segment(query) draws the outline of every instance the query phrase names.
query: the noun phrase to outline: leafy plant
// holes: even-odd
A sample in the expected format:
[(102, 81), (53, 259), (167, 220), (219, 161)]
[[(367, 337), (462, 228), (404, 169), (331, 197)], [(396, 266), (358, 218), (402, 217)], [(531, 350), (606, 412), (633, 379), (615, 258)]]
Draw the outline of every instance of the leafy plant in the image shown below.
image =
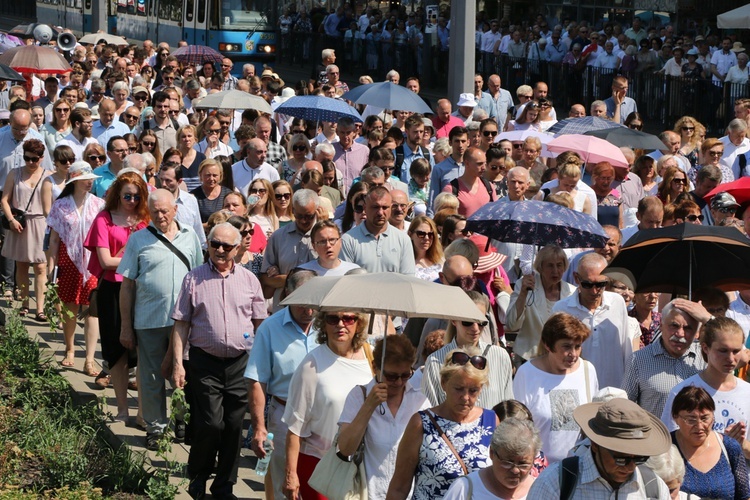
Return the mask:
[(66, 320), (71, 319), (75, 316), (64, 304), (59, 297), (59, 289), (57, 283), (52, 282), (47, 284), (47, 287), (44, 296), (44, 312), (47, 317), (48, 323), (50, 328), (53, 332), (58, 330), (60, 324), (64, 323)]

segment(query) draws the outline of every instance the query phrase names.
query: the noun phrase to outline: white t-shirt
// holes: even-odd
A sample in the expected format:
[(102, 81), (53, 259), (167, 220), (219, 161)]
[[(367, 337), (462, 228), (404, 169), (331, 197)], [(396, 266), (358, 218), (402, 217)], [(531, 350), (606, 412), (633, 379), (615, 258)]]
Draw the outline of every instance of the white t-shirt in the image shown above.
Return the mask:
[[(487, 489), (479, 475), (480, 471), (477, 470), (464, 477), (460, 477), (453, 482), (443, 498), (443, 500), (463, 500), (468, 498), (469, 488), (467, 477), (471, 482), (472, 489), (471, 494), (471, 500), (498, 500), (498, 497)], [(513, 499), (524, 500), (528, 496), (518, 497), (514, 496)], [(529, 474), (528, 480), (533, 482), (534, 477)]]
[(290, 431), (302, 438), (299, 452), (320, 458), (329, 450), (338, 431), (338, 421), (349, 393), (355, 386), (367, 384), (373, 377), (368, 359), (350, 359), (339, 356), (332, 352), (326, 344), (322, 344), (307, 355), (295, 371), (290, 383), (288, 400), (282, 421), (288, 425)]
[(299, 266), (300, 268), (310, 270), (317, 272), (318, 276), (344, 276), (349, 270), (359, 268), (360, 266), (356, 264), (344, 261), (340, 261), (339, 266), (331, 269), (325, 268), (320, 265), (316, 259), (315, 259)]
[[(428, 409), (431, 405), (418, 386), (410, 379), (406, 384), (404, 396), (395, 417), (386, 406), (384, 415), (377, 408), (372, 414), (368, 423), (365, 435), (364, 458), (365, 469), (368, 485), (368, 495), (370, 499), (382, 499), (386, 497), (388, 488), (395, 471), (396, 460), (399, 444), (410, 419), (417, 411)], [(362, 408), (364, 400), (360, 387), (356, 387), (348, 394), (339, 422), (350, 424)], [(365, 387), (368, 395), (376, 384), (373, 378)]]
[[(590, 363), (582, 359), (576, 371), (566, 375), (550, 374), (534, 366), (532, 362), (528, 362), (519, 367), (513, 382), (514, 394), (517, 400), (525, 404), (534, 416), (534, 423), (539, 430), (542, 441), (542, 448), (550, 464), (561, 460), (566, 457), (579, 436), (580, 428), (573, 418), (573, 410), (579, 406), (588, 402), (599, 390), (596, 368)], [(589, 390), (587, 395), (585, 366), (588, 367), (588, 382)]]
[[(670, 393), (661, 416), (662, 421), (670, 431), (676, 430), (678, 426), (671, 416), (672, 405), (675, 397), (683, 387), (690, 385), (705, 389), (713, 399), (716, 407), (714, 415), (715, 419), (713, 426), (713, 430), (723, 434), (728, 426), (740, 422), (748, 423), (750, 419), (750, 384), (740, 379), (735, 377), (737, 384), (735, 388), (729, 391), (718, 391), (705, 382), (698, 373), (675, 386)], [(746, 432), (745, 440), (748, 437)]]

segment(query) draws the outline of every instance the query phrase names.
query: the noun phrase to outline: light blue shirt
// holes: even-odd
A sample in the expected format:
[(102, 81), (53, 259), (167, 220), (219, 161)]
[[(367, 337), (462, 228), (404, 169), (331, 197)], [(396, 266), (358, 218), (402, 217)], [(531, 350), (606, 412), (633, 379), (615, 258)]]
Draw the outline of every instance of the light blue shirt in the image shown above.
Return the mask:
[(490, 95), (490, 97), (493, 103), (493, 111), (490, 113), (490, 117), (494, 118), (498, 124), (498, 127), (501, 132), (504, 128), (510, 110), (513, 106), (513, 98), (508, 90), (500, 88), (496, 98)]
[(367, 228), (364, 222), (353, 228), (342, 237), (342, 248), (340, 258), (345, 261), (357, 264), (371, 273), (393, 272), (413, 276), (415, 272), (415, 263), (413, 247), (409, 236), (403, 231), (399, 230), (388, 224), (387, 229), (376, 237)]
[(450, 181), (462, 175), (464, 170), (464, 165), (455, 161), (452, 156), (448, 156), (445, 160), (435, 165), (431, 175), (429, 196), (427, 206), (427, 216), (434, 216), (433, 209), (433, 203), (435, 198)]
[(111, 123), (109, 127), (104, 127), (100, 120), (96, 120), (92, 126), (92, 137), (95, 138), (106, 150), (107, 143), (111, 137), (118, 136), (123, 136), (128, 133), (130, 133), (130, 128), (125, 123), (115, 120)]
[(178, 190), (178, 198), (176, 199), (177, 209), (176, 219), (182, 224), (193, 228), (198, 238), (202, 248), (206, 249), (206, 236), (203, 227), (198, 204), (195, 196), (182, 190)]
[[(23, 139), (18, 141), (13, 137), (11, 127), (8, 125), (0, 128), (0, 192), (5, 183), (8, 173), (15, 168), (21, 167), (25, 165), (23, 158), (23, 143), (30, 139), (38, 139), (44, 143), (42, 136), (31, 128)], [(42, 163), (43, 168), (49, 171), (53, 169), (50, 155), (45, 146), (45, 151)]]
[(492, 115), (496, 112), (494, 102), (491, 95), (487, 92), (483, 91), (480, 98), (477, 101), (477, 107), (487, 112), (489, 118), (496, 118)]
[[(166, 327), (174, 324), (171, 314), (182, 286), (183, 281), (189, 270), (182, 261), (148, 230), (144, 228), (132, 234), (128, 240), (124, 254), (117, 269), (117, 273), (135, 282), (135, 300), (133, 306), (133, 328), (139, 330)], [(185, 225), (179, 225), (179, 230), (171, 242), (189, 261), (192, 269), (201, 265), (203, 260), (202, 248), (193, 229)]]
[(264, 320), (257, 330), (244, 375), (245, 378), (266, 384), (266, 392), (283, 400), (287, 400), (290, 381), (295, 371), (304, 358), (314, 349), (318, 347), (317, 332), (311, 327), (307, 335), (293, 318), (287, 306)]
[(99, 178), (94, 180), (93, 191), (95, 195), (101, 198), (104, 198), (109, 186), (113, 183), (117, 176), (117, 175), (110, 170), (110, 164), (109, 162), (93, 170), (93, 174), (100, 176)]
[(415, 159), (422, 158), (429, 159), (430, 167), (434, 169), (434, 160), (431, 154), (426, 158), (422, 152), (422, 148), (418, 146), (416, 150), (412, 150), (405, 140), (402, 144), (404, 152), (403, 157), (403, 161), (401, 165), (401, 175), (400, 180), (405, 183), (408, 183), (410, 176), (409, 171), (412, 163)]
[[(620, 106), (620, 123), (623, 124), (629, 115), (633, 112), (637, 112), (637, 105), (634, 99), (628, 97), (624, 97), (622, 102)], [(610, 119), (614, 117), (615, 109), (615, 104), (613, 98), (609, 97), (604, 101), (607, 107), (607, 115)]]

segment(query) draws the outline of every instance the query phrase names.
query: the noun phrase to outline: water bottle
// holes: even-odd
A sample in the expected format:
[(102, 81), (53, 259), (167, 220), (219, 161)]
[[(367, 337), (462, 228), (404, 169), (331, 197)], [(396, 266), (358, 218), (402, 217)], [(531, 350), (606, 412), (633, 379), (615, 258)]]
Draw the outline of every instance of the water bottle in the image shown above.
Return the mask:
[(252, 348), (254, 342), (254, 338), (250, 333), (246, 332), (242, 334), (245, 342), (245, 348), (248, 353), (249, 354)]
[(267, 472), (273, 450), (273, 433), (268, 433), (266, 439), (263, 444), (263, 448), (265, 452), (265, 458), (258, 459), (255, 471), (258, 476), (265, 476)]

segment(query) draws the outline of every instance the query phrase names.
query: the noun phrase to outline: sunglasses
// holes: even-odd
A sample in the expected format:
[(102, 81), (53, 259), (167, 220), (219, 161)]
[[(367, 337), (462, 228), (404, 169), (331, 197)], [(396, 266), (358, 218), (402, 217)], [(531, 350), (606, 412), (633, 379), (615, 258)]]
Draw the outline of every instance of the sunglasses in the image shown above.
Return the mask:
[(687, 184), (687, 180), (684, 178), (676, 178), (672, 180), (672, 182), (680, 184)]
[(634, 124), (630, 124), (628, 127), (631, 129), (638, 130), (642, 130), (642, 125)]
[(294, 214), (295, 219), (301, 222), (304, 221), (311, 221), (315, 219), (316, 218), (316, 214), (315, 213), (311, 214), (298, 214)]
[(33, 156), (23, 155), (24, 162), (25, 161), (31, 163), (35, 163), (39, 161), (41, 157), (37, 156)]
[(219, 134), (221, 131), (221, 129), (208, 129), (207, 132), (207, 134), (211, 135), (215, 134)]
[(416, 234), (420, 239), (433, 238), (434, 236), (433, 232), (421, 231), (417, 230), (413, 233)]
[(344, 324), (344, 326), (350, 326), (359, 320), (357, 315), (347, 315), (345, 314), (340, 316), (331, 314), (325, 316), (325, 324), (332, 326), (337, 326), (340, 322)]
[(724, 153), (724, 151), (709, 151), (709, 155), (713, 157), (721, 157)]
[(144, 141), (141, 143), (143, 147), (147, 147), (150, 148), (155, 146), (157, 142), (153, 141)]
[(229, 252), (233, 250), (237, 245), (222, 242), (214, 240), (211, 240), (209, 243), (212, 249), (218, 249), (221, 247), (225, 252)]
[(695, 127), (690, 127), (684, 126), (680, 128), (682, 129), (680, 130), (685, 131), (694, 131), (695, 129)]
[(128, 202), (133, 201), (137, 202), (141, 201), (141, 195), (125, 194), (121, 196), (123, 200)]
[(292, 146), (292, 148), (293, 151), (305, 151), (308, 149), (307, 146), (301, 145), (296, 145)]
[(488, 322), (489, 321), (485, 320), (480, 322), (465, 321), (461, 321), (461, 324), (465, 327), (471, 327), (476, 324), (478, 324), (480, 328), (485, 328), (488, 324)]
[(88, 158), (89, 161), (102, 161), (102, 162), (106, 160), (106, 155), (89, 155)]
[(55, 112), (65, 113), (70, 112), (70, 108), (59, 108), (55, 109)]
[(354, 208), (354, 212), (359, 214), (363, 213), (365, 209), (364, 205), (355, 205)]
[(723, 208), (718, 208), (714, 210), (716, 210), (721, 213), (727, 214), (725, 213), (734, 213), (737, 211), (737, 207), (725, 207)]
[(582, 288), (586, 289), (590, 289), (595, 288), (600, 289), (604, 288), (608, 285), (609, 281), (608, 280), (604, 280), (599, 282), (595, 282), (586, 280), (580, 280), (579, 282)]
[(507, 171), (507, 167), (503, 166), (495, 165), (491, 165), (490, 168), (492, 170), (496, 170)]
[(498, 133), (498, 131), (497, 130), (493, 131), (484, 130), (482, 133), (484, 137), (495, 137)]
[(702, 214), (700, 215), (691, 214), (691, 215), (686, 216), (686, 220), (690, 221), (691, 222), (699, 221), (702, 222), (704, 221), (704, 217)]
[(452, 353), (451, 359), (451, 363), (463, 366), (469, 363), (477, 369), (480, 370), (484, 370), (487, 365), (487, 359), (483, 356), (470, 356), (462, 351), (457, 351)]
[(607, 453), (611, 456), (616, 466), (623, 467), (629, 465), (631, 462), (637, 465), (641, 465), (647, 462), (649, 457), (641, 456), (629, 456), (625, 457), (616, 455), (611, 451), (607, 449)]
[(513, 148), (516, 149), (522, 149), (524, 146), (524, 144), (513, 144)]
[(243, 238), (247, 236), (255, 234), (254, 233), (254, 229), (250, 228), (252, 229), (244, 230), (240, 231), (240, 233)]
[(263, 188), (251, 188), (249, 191), (250, 194), (265, 194), (267, 193), (267, 189)]
[(405, 382), (409, 380), (413, 376), (414, 372), (412, 369), (410, 372), (400, 374), (387, 372), (383, 371), (382, 375), (385, 380), (389, 382), (396, 382), (400, 380)]
[(57, 163), (69, 165), (73, 163), (73, 160), (69, 159), (63, 159), (55, 161), (57, 162)]
[(291, 198), (291, 194), (289, 193), (277, 193), (276, 192), (275, 197), (277, 200), (288, 200)]
[(136, 120), (140, 118), (140, 115), (128, 114), (126, 112), (125, 117), (125, 119), (132, 120)]
[[(145, 101), (147, 100), (147, 96), (143, 95), (137, 95), (133, 96), (133, 99), (139, 101)], [(174, 77), (166, 77), (164, 78), (165, 80), (172, 79), (173, 81)]]

